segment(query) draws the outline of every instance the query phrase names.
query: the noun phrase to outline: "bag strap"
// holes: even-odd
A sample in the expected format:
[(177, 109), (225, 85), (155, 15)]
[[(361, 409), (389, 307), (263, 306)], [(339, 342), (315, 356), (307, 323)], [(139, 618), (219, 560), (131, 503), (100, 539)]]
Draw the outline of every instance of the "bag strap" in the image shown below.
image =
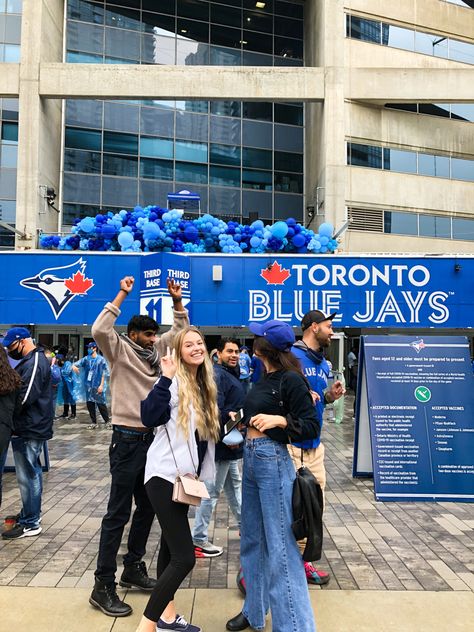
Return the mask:
[[(282, 392), (282, 387), (283, 379), (285, 374), (283, 374), (280, 379), (279, 386), (279, 405), (280, 409), (284, 409), (284, 404)], [(301, 461), (301, 467), (305, 466), (304, 465), (304, 451), (302, 447), (301, 449), (300, 457)], [(283, 414), (284, 417), (286, 417), (286, 414)], [(291, 439), (289, 436), (290, 442), (291, 444)]]
[[(167, 427), (165, 424), (165, 429), (173, 459), (175, 464), (178, 475), (181, 476), (171, 443)], [(186, 440), (186, 442), (190, 456), (192, 464), (193, 464), (194, 472), (194, 473), (197, 478), (197, 471), (192, 454), (191, 450), (190, 449), (188, 440)]]

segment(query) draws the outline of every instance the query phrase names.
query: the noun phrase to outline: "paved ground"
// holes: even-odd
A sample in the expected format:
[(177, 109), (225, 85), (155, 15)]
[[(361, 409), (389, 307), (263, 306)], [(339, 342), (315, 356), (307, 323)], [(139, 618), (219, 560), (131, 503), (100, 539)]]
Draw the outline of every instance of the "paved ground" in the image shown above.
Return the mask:
[[(374, 500), (371, 479), (358, 480), (351, 477), (353, 425), (350, 415), (351, 399), (347, 397), (345, 418), (341, 426), (327, 421), (324, 427), (328, 480), (326, 498), (324, 556), (319, 565), (332, 573), (332, 581), (323, 590), (456, 591), (474, 591), (474, 505), (462, 503), (381, 503)], [(51, 471), (45, 475), (42, 533), (39, 537), (9, 542), (0, 541), (0, 586), (91, 587), (93, 580), (100, 525), (107, 497), (109, 481), (107, 452), (110, 433), (106, 429), (87, 430), (87, 415), (81, 412), (76, 423), (61, 421), (56, 424), (55, 438), (50, 442)], [(210, 560), (198, 560), (194, 571), (184, 584), (185, 588), (233, 588), (238, 565), (239, 538), (224, 499), (219, 502), (215, 522), (210, 525), (214, 542), (225, 547), (224, 556)], [(4, 501), (1, 516), (18, 511), (19, 499), (14, 474), (6, 473), (4, 477)], [(160, 530), (156, 524), (150, 538), (147, 563), (155, 565)]]

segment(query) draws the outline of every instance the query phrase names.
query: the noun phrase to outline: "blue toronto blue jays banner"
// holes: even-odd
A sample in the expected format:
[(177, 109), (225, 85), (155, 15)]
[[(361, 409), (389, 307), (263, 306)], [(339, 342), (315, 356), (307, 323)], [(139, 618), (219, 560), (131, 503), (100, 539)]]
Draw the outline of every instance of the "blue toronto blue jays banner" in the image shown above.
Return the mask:
[[(0, 323), (7, 324), (21, 323), (30, 324), (91, 325), (107, 301), (112, 300), (118, 292), (120, 279), (129, 275), (133, 276), (138, 280), (140, 276), (140, 255), (73, 253), (75, 254), (57, 253), (52, 254), (34, 253), (0, 253), (0, 262), (2, 277), (2, 282), (0, 290)], [(122, 313), (118, 320), (118, 324), (126, 324), (132, 315), (139, 312), (139, 290), (137, 286), (123, 304)]]
[[(279, 256), (224, 256), (196, 255), (191, 257), (192, 298), (191, 302), (193, 324), (200, 325), (242, 326), (253, 320), (280, 319), (299, 326), (304, 313), (311, 309), (319, 309), (325, 312), (339, 312), (334, 321), (335, 327), (422, 327), (465, 328), (474, 326), (474, 258), (411, 257)], [(216, 266), (221, 266), (221, 281), (213, 280)]]
[(2, 280), (0, 291), (0, 324), (20, 323), (74, 325), (91, 325), (107, 300), (114, 298), (121, 277), (132, 274), (137, 280), (136, 286), (124, 305), (118, 324), (125, 324), (132, 315), (139, 312), (149, 314), (165, 325), (172, 323), (172, 302), (166, 290), (166, 277), (181, 281), (184, 302), (189, 308), (193, 324), (200, 326), (246, 326), (250, 320), (280, 319), (297, 326), (305, 312), (312, 309), (339, 313), (333, 322), (336, 327), (375, 328), (471, 328), (474, 324), (474, 257), (408, 257), (256, 255), (215, 255), (159, 253), (154, 254), (37, 252), (23, 253), (0, 253)]
[(363, 336), (359, 357), (359, 382), (354, 453), (354, 476), (373, 474), (375, 498), (382, 501), (429, 500), (474, 502), (474, 382), (467, 338), (458, 336), (450, 337), (431, 336), (426, 338), (400, 336)]

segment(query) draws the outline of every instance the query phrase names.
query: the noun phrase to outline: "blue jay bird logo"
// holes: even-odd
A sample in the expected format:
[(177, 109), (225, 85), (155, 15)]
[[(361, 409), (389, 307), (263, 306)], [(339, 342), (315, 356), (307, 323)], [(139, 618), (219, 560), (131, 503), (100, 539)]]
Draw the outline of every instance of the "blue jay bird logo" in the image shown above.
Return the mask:
[(69, 265), (45, 269), (33, 277), (22, 279), (19, 284), (27, 289), (31, 289), (41, 293), (47, 301), (51, 308), (56, 320), (74, 297), (80, 295), (85, 295), (94, 284), (92, 279), (87, 278), (85, 274), (86, 261), (81, 258)]
[(410, 344), (409, 346), (416, 350), (417, 354), (418, 353), (423, 349), (427, 346), (426, 345), (423, 340), (424, 339), (420, 339), (411, 343)]

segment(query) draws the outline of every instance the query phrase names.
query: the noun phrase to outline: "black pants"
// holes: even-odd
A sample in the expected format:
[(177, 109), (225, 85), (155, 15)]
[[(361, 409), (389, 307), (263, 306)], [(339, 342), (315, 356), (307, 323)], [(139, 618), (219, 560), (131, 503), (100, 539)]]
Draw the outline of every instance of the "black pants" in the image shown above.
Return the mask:
[(130, 565), (142, 559), (146, 551), (146, 546), (154, 516), (154, 512), (144, 487), (144, 473), (147, 451), (153, 440), (153, 433), (151, 432), (142, 437), (127, 435), (114, 429), (109, 450), (111, 485), (107, 511), (102, 521), (97, 567), (95, 574), (96, 578), (105, 583), (114, 582), (117, 568), (117, 557), (125, 526), (129, 520), (134, 499), (136, 508), (133, 514), (128, 540), (128, 550), (123, 559), (124, 566)]
[[(96, 414), (96, 402), (92, 401), (87, 401), (86, 403), (87, 407), (92, 423), (95, 424), (97, 423)], [(102, 417), (105, 423), (109, 423), (109, 419), (108, 410), (106, 405), (102, 403), (97, 403), (97, 406)]]
[(2, 478), (4, 466), (6, 460), (7, 454), (8, 449), (12, 431), (10, 427), (0, 421), (0, 507), (2, 503)]
[[(71, 406), (71, 414), (74, 418), (76, 415), (77, 410), (76, 408), (76, 404), (72, 404), (70, 405), (66, 403), (64, 403), (63, 416), (66, 417), (69, 415), (69, 406)], [(94, 415), (95, 413), (95, 408), (94, 410)]]
[(172, 501), (173, 484), (159, 477), (154, 477), (146, 483), (146, 490), (161, 526), (162, 533), (157, 564), (157, 581), (144, 612), (145, 617), (155, 622), (160, 618), (168, 603), (174, 599), (174, 595), (182, 582), (195, 565), (195, 559), (194, 548), (188, 518), (188, 505), (177, 503)]

